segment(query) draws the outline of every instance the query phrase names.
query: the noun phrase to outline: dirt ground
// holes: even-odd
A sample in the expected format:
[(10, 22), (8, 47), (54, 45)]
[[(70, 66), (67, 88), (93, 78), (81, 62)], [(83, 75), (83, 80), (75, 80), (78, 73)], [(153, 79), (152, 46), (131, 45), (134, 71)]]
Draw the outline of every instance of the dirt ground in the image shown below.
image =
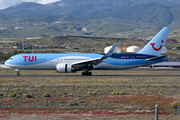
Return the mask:
[[(176, 77), (112, 77), (100, 77), (95, 77), (54, 77), (22, 78), (24, 77), (16, 78), (7, 78), (0, 78), (0, 119), (19, 120), (28, 120), (35, 119), (39, 120), (44, 119), (54, 120), (59, 119), (70, 119), (74, 120), (85, 119), (91, 120), (92, 119), (109, 120), (113, 119), (115, 120), (119, 119), (134, 120), (149, 120), (154, 119), (155, 109), (155, 105), (159, 103), (159, 118), (164, 120), (165, 119), (169, 120), (174, 119), (180, 119), (179, 113), (180, 99), (180, 78)], [(99, 71), (94, 74), (117, 74), (136, 75), (140, 74), (147, 75), (155, 75), (159, 74), (172, 75), (179, 75), (179, 71), (144, 71), (129, 70), (125, 71)], [(22, 74), (31, 74), (35, 75), (44, 74), (57, 74), (53, 71), (21, 71)], [(14, 70), (1, 70), (0, 75), (9, 74), (14, 74)]]
[[(17, 115), (13, 115), (8, 117), (1, 117), (0, 119), (3, 120), (45, 120), (43, 119), (48, 120), (154, 120), (155, 118), (155, 116), (153, 115), (120, 115), (116, 116), (118, 115), (110, 116), (100, 116), (85, 114), (80, 115), (72, 114), (55, 114), (41, 115), (33, 114), (29, 115), (15, 114)], [(163, 116), (165, 115), (160, 115), (159, 118), (159, 120), (179, 120), (180, 118), (180, 116), (176, 115), (169, 115)]]

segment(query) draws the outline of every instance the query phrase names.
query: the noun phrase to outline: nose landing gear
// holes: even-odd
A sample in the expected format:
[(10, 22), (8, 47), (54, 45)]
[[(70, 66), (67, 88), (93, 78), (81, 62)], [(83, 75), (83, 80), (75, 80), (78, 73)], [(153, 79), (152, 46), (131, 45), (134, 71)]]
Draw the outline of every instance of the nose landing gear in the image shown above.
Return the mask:
[(18, 73), (15, 75), (20, 76), (19, 69), (15, 69), (15, 71)]
[(19, 76), (20, 76), (20, 73), (18, 71), (16, 75)]

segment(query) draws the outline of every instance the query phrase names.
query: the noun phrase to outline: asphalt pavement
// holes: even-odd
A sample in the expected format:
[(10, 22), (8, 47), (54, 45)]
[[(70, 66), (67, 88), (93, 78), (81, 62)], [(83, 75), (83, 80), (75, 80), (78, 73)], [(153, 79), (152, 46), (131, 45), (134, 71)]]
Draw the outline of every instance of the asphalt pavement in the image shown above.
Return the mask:
[(0, 75), (0, 78), (27, 78), (32, 77), (30, 78), (43, 77), (53, 77), (51, 78), (56, 77), (73, 77), (71, 78), (80, 77), (91, 77), (89, 78), (98, 77), (180, 77), (180, 75), (96, 75), (88, 76), (74, 75), (22, 75), (18, 76), (14, 75)]

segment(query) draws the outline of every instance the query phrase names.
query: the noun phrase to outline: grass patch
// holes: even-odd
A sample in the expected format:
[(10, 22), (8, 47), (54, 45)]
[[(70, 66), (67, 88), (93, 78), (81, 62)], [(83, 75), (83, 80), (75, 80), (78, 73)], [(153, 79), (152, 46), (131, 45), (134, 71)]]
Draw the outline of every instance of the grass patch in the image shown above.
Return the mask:
[(23, 96), (27, 98), (31, 98), (33, 96), (31, 94), (27, 93), (23, 94)]
[(17, 91), (21, 90), (18, 88), (13, 89), (16, 91)]
[(92, 92), (88, 91), (87, 94), (88, 95), (92, 95)]
[(125, 92), (123, 91), (115, 91), (111, 93), (114, 95), (125, 95)]
[(73, 97), (73, 93), (71, 93), (70, 92), (69, 97)]
[(14, 98), (16, 97), (16, 93), (11, 93), (10, 92), (9, 97)]
[(3, 97), (3, 93), (0, 93), (0, 98)]
[(46, 93), (42, 94), (42, 97), (50, 97), (50, 94)]
[(170, 105), (171, 106), (174, 108), (180, 107), (180, 100), (175, 100), (177, 101), (173, 101)]
[(79, 105), (75, 102), (71, 102), (73, 103), (70, 103), (67, 105), (71, 106), (75, 106)]

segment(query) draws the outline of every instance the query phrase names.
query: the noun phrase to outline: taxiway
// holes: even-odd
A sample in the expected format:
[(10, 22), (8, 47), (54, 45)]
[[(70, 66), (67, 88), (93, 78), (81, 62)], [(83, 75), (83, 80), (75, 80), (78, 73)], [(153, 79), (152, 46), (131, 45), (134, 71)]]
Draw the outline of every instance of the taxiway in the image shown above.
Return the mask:
[(0, 75), (0, 78), (27, 78), (32, 77), (30, 78), (43, 77), (73, 77), (71, 78), (76, 77), (83, 77), (81, 78), (86, 77), (93, 77), (91, 78), (96, 77), (180, 77), (180, 75), (96, 75), (88, 76), (74, 75), (22, 75), (18, 76), (14, 75)]

